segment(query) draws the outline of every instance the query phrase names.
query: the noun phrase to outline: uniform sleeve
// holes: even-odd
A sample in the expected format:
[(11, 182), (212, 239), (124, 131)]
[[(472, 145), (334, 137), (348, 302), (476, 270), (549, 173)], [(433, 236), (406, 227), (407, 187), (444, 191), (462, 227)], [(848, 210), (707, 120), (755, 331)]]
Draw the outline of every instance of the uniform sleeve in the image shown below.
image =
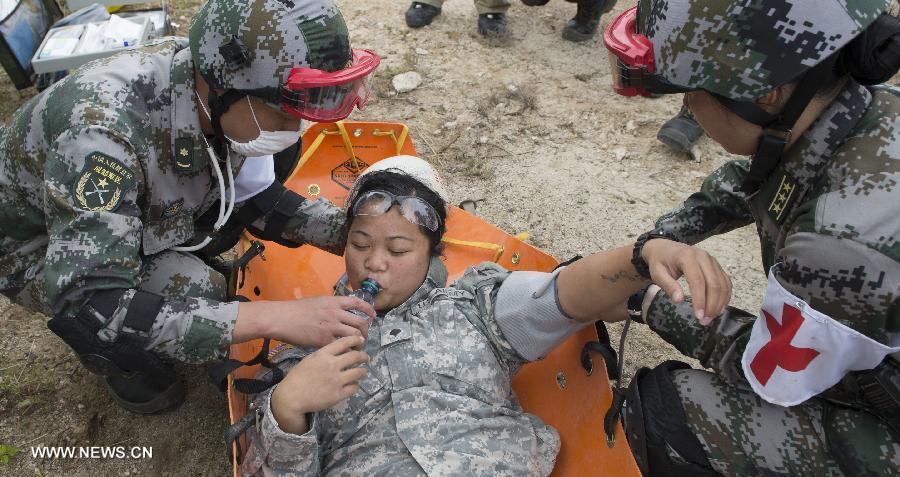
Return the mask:
[(655, 231), (671, 234), (680, 242), (693, 245), (711, 236), (725, 233), (740, 227), (753, 223), (753, 217), (745, 201), (745, 195), (738, 190), (749, 168), (749, 160), (737, 160), (728, 162), (705, 179), (700, 191), (693, 194), (677, 207), (657, 220)]
[[(890, 256), (856, 241), (816, 233), (795, 233), (788, 236), (780, 255), (782, 264), (773, 271), (775, 278), (787, 291), (806, 302), (814, 309), (882, 344), (890, 344), (890, 334), (900, 322), (900, 309), (897, 301), (900, 296), (900, 268)], [(654, 299), (647, 313), (646, 322), (654, 331), (684, 354), (700, 360), (703, 365), (718, 370), (723, 377), (736, 378), (743, 376), (740, 362), (758, 313), (751, 314), (731, 307), (708, 327), (701, 326), (693, 316), (692, 307), (689, 300), (677, 305), (661, 292)]]
[(509, 272), (492, 263), (485, 263), (469, 269), (453, 286), (473, 294), (478, 314), (468, 317), (490, 341), (496, 353), (512, 372), (523, 364), (542, 358), (569, 336), (589, 324), (577, 322), (566, 316), (559, 306), (555, 283), (556, 273), (526, 272)]
[(112, 342), (121, 331), (132, 333), (151, 351), (183, 362), (204, 362), (223, 357), (231, 340), (234, 322), (237, 316), (237, 304), (191, 297), (165, 299), (149, 331), (122, 328), (128, 307), (135, 294), (143, 267), (141, 250), (143, 225), (139, 205), (143, 197), (144, 177), (140, 163), (130, 143), (113, 131), (97, 126), (70, 129), (59, 137), (45, 163), (47, 222), (49, 241), (44, 270), (48, 300), (55, 316), (74, 316), (96, 292), (107, 290), (126, 290), (101, 337)]
[[(283, 189), (283, 194), (293, 196), (285, 199), (278, 200), (275, 209), (246, 222), (253, 226), (250, 231), (264, 239), (279, 241), (289, 244), (299, 245), (308, 244), (337, 255), (342, 255), (346, 240), (345, 228), (346, 212), (325, 199), (308, 200), (279, 184), (274, 187)], [(264, 231), (269, 230), (272, 221), (281, 221), (277, 226), (281, 231), (269, 238)], [(244, 203), (241, 208), (258, 211), (259, 209), (251, 206), (247, 207), (248, 203), (256, 199), (252, 199)], [(284, 204), (295, 204), (286, 211)]]
[[(320, 474), (319, 448), (317, 435), (318, 421), (315, 413), (308, 414), (309, 431), (301, 435), (288, 433), (282, 430), (275, 419), (271, 407), (271, 397), (274, 387), (254, 397), (252, 407), (259, 410), (259, 416), (256, 423), (249, 432), (249, 444), (242, 471), (245, 476), (259, 477), (272, 475), (287, 476), (312, 476)], [(285, 374), (299, 362), (299, 358), (288, 358), (275, 363)]]

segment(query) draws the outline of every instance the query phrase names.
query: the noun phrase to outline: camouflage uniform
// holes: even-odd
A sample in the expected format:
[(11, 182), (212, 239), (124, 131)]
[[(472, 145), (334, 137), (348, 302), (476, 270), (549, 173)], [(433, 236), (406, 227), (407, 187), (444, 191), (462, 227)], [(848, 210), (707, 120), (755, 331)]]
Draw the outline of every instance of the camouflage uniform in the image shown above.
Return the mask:
[[(271, 390), (258, 396), (253, 406), (259, 417), (243, 467), (244, 475), (350, 475), (507, 476), (548, 475), (552, 469), (560, 444), (558, 433), (535, 416), (524, 413), (511, 387), (511, 378), (524, 362), (540, 358), (568, 335), (584, 326), (554, 312), (555, 286), (542, 307), (534, 300), (517, 312), (509, 313), (516, 303), (529, 302), (530, 291), (521, 295), (510, 294), (504, 282), (522, 290), (522, 273), (547, 277), (535, 272), (508, 272), (491, 263), (473, 267), (451, 287), (443, 288), (448, 275), (440, 259), (433, 258), (425, 281), (406, 302), (374, 320), (364, 350), (369, 354), (368, 375), (360, 383), (360, 391), (332, 407), (309, 416), (310, 431), (302, 435), (288, 434), (279, 428), (270, 408)], [(273, 359), (281, 369), (291, 368), (307, 351), (292, 349), (279, 354)], [(548, 340), (540, 329), (564, 329)], [(542, 326), (533, 317), (555, 315)]]
[[(896, 190), (900, 175), (900, 90), (882, 87), (869, 89), (850, 80), (838, 97), (783, 157), (779, 167), (757, 194), (749, 197), (738, 190), (751, 161), (730, 161), (706, 179), (700, 191), (657, 222), (657, 230), (672, 234), (680, 241), (692, 244), (755, 222), (760, 236), (764, 273), (775, 263), (784, 263), (775, 274), (782, 286), (817, 310), (879, 342), (890, 345), (900, 331), (900, 199)], [(677, 370), (672, 375), (692, 431), (698, 437), (714, 470), (726, 475), (900, 475), (900, 444), (887, 427), (869, 412), (870, 407), (847, 382), (799, 405), (787, 408), (766, 403), (749, 388), (739, 363), (756, 316), (732, 308), (706, 328), (696, 323), (690, 303), (676, 304), (661, 292), (652, 301), (645, 320), (652, 329), (686, 355), (698, 359), (717, 374), (696, 370)]]
[[(223, 277), (190, 254), (167, 251), (171, 247), (203, 238), (208, 231), (197, 225), (204, 213), (217, 207), (220, 192), (207, 157), (194, 94), (195, 63), (185, 38), (169, 38), (90, 63), (23, 105), (0, 135), (0, 291), (15, 302), (53, 316), (74, 316), (98, 290), (128, 289), (101, 333), (102, 340), (113, 340), (122, 331), (142, 338), (147, 350), (184, 362), (203, 362), (223, 357), (230, 343), (238, 305), (227, 300)], [(340, 210), (325, 201), (306, 201), (295, 211), (280, 235), (285, 242), (308, 243), (336, 252), (341, 250), (340, 238), (344, 217)], [(149, 332), (123, 328), (121, 323), (136, 289), (162, 293), (166, 298)], [(312, 13), (301, 21), (332, 21), (340, 14), (330, 1), (311, 1), (302, 6)], [(273, 1), (252, 3), (259, 9), (281, 4)], [(237, 155), (234, 167), (236, 176), (244, 158)], [(261, 218), (253, 224), (264, 229), (266, 218)], [(253, 45), (259, 55), (266, 46)], [(284, 51), (277, 44), (271, 46), (280, 54)]]

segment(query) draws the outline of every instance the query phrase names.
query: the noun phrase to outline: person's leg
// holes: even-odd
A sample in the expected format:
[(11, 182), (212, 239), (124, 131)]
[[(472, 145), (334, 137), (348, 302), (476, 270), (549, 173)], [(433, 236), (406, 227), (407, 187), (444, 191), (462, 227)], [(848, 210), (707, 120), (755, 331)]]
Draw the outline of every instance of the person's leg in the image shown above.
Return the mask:
[(858, 476), (881, 475), (900, 475), (900, 443), (894, 437), (887, 425), (871, 414), (851, 409), (832, 407), (826, 411), (825, 424), (826, 434), (830, 449), (847, 475)]
[(509, 34), (507, 25), (506, 12), (511, 5), (509, 0), (475, 0), (475, 6), (478, 13), (478, 30), (480, 34), (488, 38), (506, 38)]
[(605, 13), (609, 12), (616, 4), (616, 0), (567, 0), (577, 4), (576, 15), (568, 21), (562, 32), (562, 37), (567, 40), (575, 42), (581, 42), (586, 41), (594, 37), (597, 31), (601, 16)]
[[(174, 302), (188, 298), (195, 298), (222, 301), (227, 299), (228, 290), (226, 278), (192, 254), (170, 251), (166, 251), (146, 258), (139, 277), (140, 281), (137, 288), (142, 291), (160, 295)], [(126, 409), (139, 413), (156, 413), (173, 407), (183, 400), (184, 390), (170, 362), (161, 361), (159, 373), (138, 372), (106, 377), (106, 384), (114, 400)], [(220, 344), (223, 334), (230, 334), (231, 330), (224, 330), (214, 324), (195, 319), (188, 322), (184, 320), (157, 320), (153, 322), (155, 342), (162, 342), (171, 349), (165, 353), (169, 356), (179, 356), (190, 357), (201, 353), (208, 354), (208, 348)]]
[[(684, 409), (687, 425), (704, 448), (711, 466), (716, 472), (726, 475), (799, 475), (838, 476), (845, 475), (828, 444), (823, 423), (824, 410), (832, 406), (822, 400), (814, 399), (790, 408), (773, 405), (764, 401), (751, 390), (731, 386), (714, 374), (705, 371), (688, 369), (672, 372), (672, 379)], [(888, 445), (891, 441), (884, 441), (880, 445)]]
[(408, 26), (412, 28), (420, 28), (432, 23), (433, 19), (440, 14), (444, 0), (417, 0), (412, 3), (405, 13), (405, 19)]

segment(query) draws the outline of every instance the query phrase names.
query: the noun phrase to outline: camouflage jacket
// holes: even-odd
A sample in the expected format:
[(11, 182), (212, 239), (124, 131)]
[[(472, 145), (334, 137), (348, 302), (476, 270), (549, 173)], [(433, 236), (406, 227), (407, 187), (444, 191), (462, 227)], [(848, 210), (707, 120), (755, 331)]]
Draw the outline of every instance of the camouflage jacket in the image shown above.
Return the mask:
[[(524, 361), (504, 335), (493, 313), (498, 289), (509, 273), (492, 263), (472, 267), (451, 287), (443, 288), (448, 272), (439, 259), (433, 259), (425, 283), (404, 303), (374, 320), (364, 349), (370, 356), (367, 377), (360, 382), (360, 391), (331, 408), (311, 415), (309, 431), (303, 435), (287, 434), (278, 427), (269, 405), (271, 391), (261, 394), (255, 401), (259, 415), (243, 469), (245, 476), (278, 475), (511, 476), (547, 475), (552, 470), (560, 444), (558, 433), (535, 416), (523, 411), (511, 387), (511, 378)], [(292, 349), (278, 354), (273, 361), (287, 372), (307, 351)]]
[[(14, 289), (41, 273), (46, 283), (46, 313), (67, 316), (75, 314), (97, 290), (135, 288), (144, 258), (197, 238), (196, 221), (220, 199), (217, 181), (211, 170), (194, 97), (194, 65), (185, 38), (168, 38), (86, 65), (23, 105), (0, 134), (0, 291)], [(211, 336), (202, 332), (197, 345), (203, 352), (174, 345), (186, 336), (150, 337), (150, 342), (161, 343), (155, 351), (183, 361), (204, 361), (223, 356), (229, 343), (238, 305), (188, 297), (169, 297), (156, 321), (179, 322), (181, 331), (202, 329), (218, 330)], [(318, 219), (339, 219), (336, 207), (308, 200), (285, 227), (284, 238), (297, 242), (307, 241), (324, 248), (336, 249), (336, 229), (320, 226)], [(134, 293), (125, 294), (116, 313), (123, 313)], [(245, 159), (236, 155), (235, 175)]]
[[(756, 195), (749, 197), (737, 190), (749, 168), (748, 159), (729, 162), (707, 178), (700, 190), (657, 222), (657, 230), (673, 233), (678, 240), (692, 244), (755, 222), (760, 237), (764, 274), (776, 263), (783, 263), (774, 274), (780, 285), (819, 311), (881, 343), (890, 344), (900, 329), (900, 177), (900, 91), (882, 86), (869, 90), (851, 80), (828, 108), (784, 156), (780, 165)], [(707, 328), (697, 324), (688, 305), (677, 305), (661, 292), (648, 309), (647, 324), (681, 351), (736, 382), (744, 379), (740, 361), (756, 316), (733, 308)]]

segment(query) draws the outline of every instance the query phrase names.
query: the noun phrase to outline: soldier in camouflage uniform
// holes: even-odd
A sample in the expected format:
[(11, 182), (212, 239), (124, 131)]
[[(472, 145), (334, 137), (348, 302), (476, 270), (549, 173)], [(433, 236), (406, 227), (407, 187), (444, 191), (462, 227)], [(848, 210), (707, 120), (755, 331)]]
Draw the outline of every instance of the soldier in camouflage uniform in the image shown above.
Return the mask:
[[(740, 2), (704, 2), (685, 0), (642, 0), (608, 27), (607, 47), (615, 58), (615, 88), (622, 94), (686, 92), (685, 101), (707, 133), (732, 153), (752, 155), (751, 159), (730, 161), (708, 177), (699, 191), (657, 221), (655, 229), (637, 242), (649, 244), (667, 238), (690, 244), (754, 223), (760, 236), (764, 272), (770, 276), (761, 315), (730, 309), (713, 320), (651, 287), (643, 298), (643, 319), (657, 334), (713, 371), (689, 370), (683, 363), (667, 362), (653, 370), (642, 369), (633, 380), (625, 413), (626, 431), (635, 456), (646, 475), (900, 475), (900, 374), (896, 359), (900, 335), (900, 90), (878, 85), (893, 76), (900, 65), (900, 22), (885, 13), (889, 0), (751, 0)], [(866, 365), (846, 364), (868, 350), (878, 350)], [(651, 52), (628, 57), (642, 35)], [(630, 14), (636, 23), (625, 27)]]
[[(378, 314), (365, 341), (355, 337), (344, 338), (315, 351), (281, 346), (270, 353), (273, 363), (287, 375), (274, 389), (258, 395), (250, 409), (257, 419), (243, 465), (244, 475), (541, 476), (551, 473), (560, 445), (559, 435), (536, 416), (524, 412), (512, 389), (511, 379), (522, 364), (542, 358), (566, 337), (597, 319), (614, 320), (622, 318), (624, 299), (647, 282), (636, 276), (630, 261), (631, 246), (597, 254), (551, 273), (507, 271), (490, 262), (471, 267), (457, 282), (447, 287), (447, 271), (439, 257), (447, 197), (433, 169), (422, 160), (403, 155), (378, 162), (360, 176), (347, 198), (351, 223), (345, 257), (348, 272), (335, 289), (339, 295), (358, 288), (363, 279), (375, 279), (383, 288), (374, 301)], [(692, 277), (708, 255), (696, 248), (671, 242), (655, 251), (650, 265), (661, 270), (668, 265)], [(711, 272), (689, 281), (689, 286), (727, 288), (725, 275), (716, 265)], [(709, 296), (723, 308), (729, 296)]]
[[(157, 412), (180, 402), (183, 392), (169, 362), (201, 363), (223, 358), (230, 344), (265, 335), (307, 345), (321, 345), (339, 336), (367, 332), (350, 310), (352, 306), (375, 313), (359, 300), (318, 299), (279, 303), (239, 303), (229, 300), (225, 276), (207, 264), (210, 257), (233, 246), (245, 228), (262, 238), (293, 246), (308, 243), (340, 254), (344, 214), (326, 200), (306, 201), (275, 180), (275, 168), (285, 176), (296, 160), (300, 118), (322, 118), (330, 105), (289, 103), (290, 93), (305, 93), (282, 85), (301, 68), (316, 68), (320, 76), (350, 67), (358, 52), (351, 53), (346, 25), (332, 0), (307, 0), (294, 2), (211, 0), (201, 8), (190, 30), (190, 38), (168, 38), (88, 64), (23, 105), (0, 133), (0, 291), (14, 302), (53, 317), (48, 326), (72, 346), (88, 369), (104, 376), (115, 400), (134, 412)], [(292, 146), (287, 164), (275, 164), (272, 154)], [(334, 104), (362, 104), (363, 98), (344, 103), (323, 93)], [(336, 111), (340, 120), (349, 110)]]

